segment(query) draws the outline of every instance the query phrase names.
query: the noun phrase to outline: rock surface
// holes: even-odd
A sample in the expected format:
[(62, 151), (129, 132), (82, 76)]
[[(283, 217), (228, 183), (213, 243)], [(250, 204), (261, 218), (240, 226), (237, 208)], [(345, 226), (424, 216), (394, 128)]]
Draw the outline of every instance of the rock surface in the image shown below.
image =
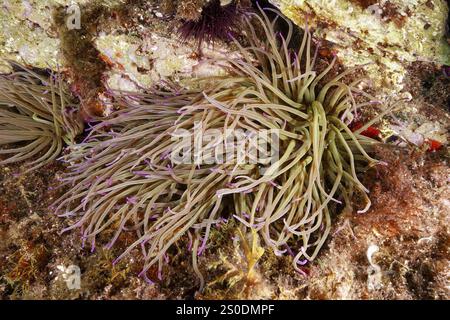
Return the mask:
[[(365, 71), (373, 81), (380, 98), (408, 96), (409, 100), (380, 124), (381, 136), (389, 145), (376, 151), (376, 155), (388, 164), (371, 171), (364, 181), (371, 191), (372, 208), (366, 213), (345, 212), (335, 215), (331, 236), (317, 259), (303, 268), (303, 275), (293, 271), (291, 257), (278, 257), (267, 249), (256, 266), (256, 272), (250, 280), (247, 276), (248, 265), (244, 251), (245, 239), (239, 238), (232, 220), (211, 234), (211, 245), (199, 260), (201, 270), (206, 276), (206, 288), (202, 294), (196, 293), (198, 285), (187, 249), (188, 239), (183, 238), (170, 259), (170, 266), (160, 281), (155, 273), (151, 278), (156, 283), (150, 284), (137, 276), (142, 262), (138, 251), (116, 265), (111, 264), (132, 239), (123, 234), (111, 251), (99, 247), (95, 253), (83, 248), (78, 232), (58, 234), (68, 222), (53, 215), (48, 208), (63, 190), (57, 189), (59, 177), (65, 169), (63, 165), (54, 163), (28, 175), (21, 175), (23, 164), (5, 165), (0, 169), (0, 298), (5, 299), (150, 299), (193, 298), (356, 299), (450, 299), (449, 236), (450, 188), (448, 158), (448, 141), (450, 93), (450, 80), (442, 72), (441, 65), (449, 62), (449, 52), (444, 40), (444, 26), (448, 8), (444, 0), (372, 1), (342, 0), (328, 1), (272, 0), (290, 18), (300, 26), (305, 24), (304, 13), (308, 14), (308, 24), (316, 30), (316, 35), (332, 43), (341, 63), (347, 67), (367, 62), (376, 62)], [(64, 25), (52, 22), (55, 8), (66, 12), (71, 1), (5, 0), (0, 15), (0, 56), (40, 67), (60, 68), (83, 103), (108, 104), (108, 89), (138, 90), (166, 79), (178, 81), (194, 76), (221, 74), (223, 70), (205, 63), (198, 57), (194, 45), (180, 42), (174, 30), (179, 22), (169, 17), (159, 1), (106, 1), (99, 5), (97, 1), (79, 1), (83, 22), (80, 30), (67, 30)], [(205, 55), (224, 55), (234, 51), (228, 44), (220, 43), (213, 48), (204, 48)], [(80, 267), (81, 281), (79, 289), (67, 286), (72, 267)], [(436, 140), (443, 145), (438, 150), (429, 150), (429, 140)], [(86, 54), (78, 55), (77, 47)]]

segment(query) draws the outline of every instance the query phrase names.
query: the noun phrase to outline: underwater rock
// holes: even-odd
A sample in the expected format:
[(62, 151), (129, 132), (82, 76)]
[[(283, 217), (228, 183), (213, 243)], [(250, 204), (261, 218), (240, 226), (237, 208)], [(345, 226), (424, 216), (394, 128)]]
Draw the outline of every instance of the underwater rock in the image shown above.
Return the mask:
[[(69, 0), (3, 0), (1, 4), (0, 17), (0, 58), (0, 72), (4, 73), (10, 71), (9, 65), (1, 61), (3, 59), (8, 59), (42, 68), (49, 68), (56, 69), (61, 63), (59, 52), (60, 41), (58, 38), (57, 32), (52, 23), (52, 12), (54, 7), (59, 6), (68, 6), (73, 2)], [(87, 0), (83, 0), (76, 2), (80, 4), (87, 2)]]
[(445, 38), (446, 21), (449, 9), (445, 0), (391, 0), (371, 1), (349, 0), (323, 0), (319, 1), (297, 0), (271, 0), (283, 13), (300, 27), (304, 27), (307, 22), (310, 27), (314, 28), (317, 36), (333, 43), (340, 59), (347, 67), (367, 63), (374, 63), (366, 67), (376, 86), (387, 94), (400, 91), (403, 87), (402, 82), (406, 72), (406, 64), (420, 60), (450, 65), (450, 47)]
[(216, 57), (230, 55), (229, 50), (223, 45), (217, 45), (213, 48), (204, 43), (202, 51), (203, 57), (198, 56), (190, 43), (184, 43), (156, 32), (148, 32), (138, 38), (131, 35), (123, 35), (101, 34), (97, 39), (95, 44), (102, 57), (107, 60), (111, 68), (105, 75), (105, 81), (110, 89), (130, 91), (138, 91), (142, 88), (147, 88), (160, 83), (165, 80), (180, 81), (194, 77), (219, 76), (225, 73), (224, 69), (206, 60), (210, 57)]

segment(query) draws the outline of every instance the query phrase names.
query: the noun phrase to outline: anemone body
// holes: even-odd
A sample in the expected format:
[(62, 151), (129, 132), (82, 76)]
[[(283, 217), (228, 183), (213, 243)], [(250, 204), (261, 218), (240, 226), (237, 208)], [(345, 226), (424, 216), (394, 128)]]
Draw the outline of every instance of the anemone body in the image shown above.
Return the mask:
[[(67, 159), (72, 172), (62, 180), (73, 188), (55, 204), (60, 215), (77, 217), (78, 221), (65, 230), (82, 227), (83, 239), (95, 247), (96, 236), (110, 228), (116, 231), (107, 246), (112, 246), (123, 232), (136, 232), (136, 240), (118, 259), (122, 258), (135, 248), (140, 248), (145, 258), (142, 276), (155, 264), (161, 273), (167, 252), (186, 233), (191, 241), (194, 270), (201, 277), (196, 260), (207, 248), (210, 231), (226, 217), (238, 220), (243, 233), (257, 233), (276, 254), (292, 254), (294, 268), (314, 259), (328, 236), (331, 225), (331, 203), (350, 206), (352, 197), (358, 195), (366, 200), (365, 212), (370, 204), (365, 187), (359, 182), (357, 174), (377, 162), (366, 153), (377, 142), (360, 134), (377, 119), (353, 132), (348, 128), (355, 111), (371, 103), (371, 97), (357, 88), (360, 79), (346, 85), (341, 80), (353, 70), (348, 70), (325, 83), (320, 83), (331, 69), (335, 61), (319, 74), (314, 70), (315, 58), (311, 51), (312, 36), (307, 29), (297, 52), (289, 48), (293, 27), (287, 19), (288, 33), (284, 38), (273, 31), (274, 23), (261, 9), (261, 13), (243, 17), (249, 47), (241, 47), (236, 40), (242, 58), (217, 61), (230, 69), (232, 75), (222, 78), (198, 80), (197, 86), (204, 90), (173, 89), (169, 92), (155, 90), (144, 94), (117, 94), (118, 109), (110, 118), (95, 125), (83, 143), (72, 146)], [(204, 161), (217, 145), (217, 137), (224, 136), (227, 130), (277, 130), (280, 136), (280, 157), (276, 163), (268, 165), (263, 175), (259, 163), (239, 163), (237, 155), (220, 164), (206, 161), (195, 163), (173, 163), (169, 155), (181, 145), (172, 138), (181, 129), (191, 133), (189, 139), (195, 142), (200, 123), (203, 135), (213, 128), (215, 133), (200, 142), (198, 149), (188, 146), (190, 154), (200, 151)], [(355, 95), (365, 97), (369, 102), (355, 103)], [(262, 28), (265, 37), (258, 37), (256, 28)]]

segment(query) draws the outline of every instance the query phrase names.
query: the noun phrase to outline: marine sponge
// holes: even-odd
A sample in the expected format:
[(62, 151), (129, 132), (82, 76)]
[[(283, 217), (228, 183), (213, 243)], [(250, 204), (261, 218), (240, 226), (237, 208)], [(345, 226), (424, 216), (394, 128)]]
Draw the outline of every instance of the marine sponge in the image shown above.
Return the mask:
[[(379, 163), (368, 155), (369, 149), (379, 142), (360, 134), (379, 118), (373, 119), (353, 133), (348, 127), (358, 109), (376, 103), (372, 97), (357, 87), (362, 78), (346, 84), (341, 80), (354, 70), (350, 69), (321, 84), (334, 65), (335, 59), (320, 74), (315, 69), (316, 54), (312, 54), (312, 37), (307, 27), (300, 46), (296, 51), (289, 48), (293, 32), (293, 25), (287, 19), (288, 32), (285, 38), (274, 31), (274, 23), (262, 9), (260, 14), (253, 13), (242, 18), (249, 47), (243, 47), (235, 40), (242, 58), (228, 58), (216, 62), (230, 69), (231, 76), (192, 80), (196, 86), (179, 87), (168, 83), (168, 90), (154, 89), (142, 94), (121, 92), (116, 94), (117, 110), (110, 117), (94, 125), (84, 142), (71, 146), (66, 158), (70, 171), (62, 180), (72, 188), (54, 206), (60, 216), (75, 217), (78, 221), (63, 231), (82, 228), (83, 242), (88, 241), (94, 251), (98, 236), (111, 229), (115, 231), (107, 246), (112, 247), (123, 232), (136, 232), (136, 240), (117, 259), (122, 258), (138, 247), (146, 260), (141, 275), (147, 279), (147, 271), (157, 264), (159, 277), (169, 260), (168, 251), (184, 234), (190, 238), (194, 270), (203, 282), (196, 258), (205, 252), (211, 230), (228, 218), (239, 220), (241, 232), (256, 241), (259, 234), (265, 246), (273, 249), (277, 255), (292, 254), (294, 268), (301, 272), (300, 266), (313, 260), (326, 240), (331, 226), (331, 203), (351, 206), (353, 196), (358, 196), (366, 202), (358, 211), (365, 212), (370, 205), (367, 190), (358, 179), (358, 174)], [(270, 146), (279, 153), (279, 159), (273, 163), (240, 162), (238, 154), (228, 155), (225, 150), (217, 151), (216, 146), (221, 143), (239, 149), (239, 142), (226, 140), (228, 130), (273, 131), (279, 134), (279, 147)], [(181, 151), (194, 156), (194, 161), (175, 162), (173, 156)], [(187, 133), (187, 140), (177, 140), (180, 131)], [(257, 36), (256, 26), (263, 29), (264, 37)], [(356, 95), (367, 101), (356, 103)], [(229, 156), (224, 163), (216, 160), (225, 156)], [(276, 20), (283, 17), (277, 12)]]

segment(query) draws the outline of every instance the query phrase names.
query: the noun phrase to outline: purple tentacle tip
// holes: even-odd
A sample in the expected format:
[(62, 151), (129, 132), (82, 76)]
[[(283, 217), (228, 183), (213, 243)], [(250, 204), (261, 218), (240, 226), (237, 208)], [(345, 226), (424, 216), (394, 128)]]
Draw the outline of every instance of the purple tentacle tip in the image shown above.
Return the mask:
[(308, 262), (308, 260), (306, 259), (302, 260), (297, 261), (298, 266), (299, 265), (303, 265), (302, 266), (307, 264)]

